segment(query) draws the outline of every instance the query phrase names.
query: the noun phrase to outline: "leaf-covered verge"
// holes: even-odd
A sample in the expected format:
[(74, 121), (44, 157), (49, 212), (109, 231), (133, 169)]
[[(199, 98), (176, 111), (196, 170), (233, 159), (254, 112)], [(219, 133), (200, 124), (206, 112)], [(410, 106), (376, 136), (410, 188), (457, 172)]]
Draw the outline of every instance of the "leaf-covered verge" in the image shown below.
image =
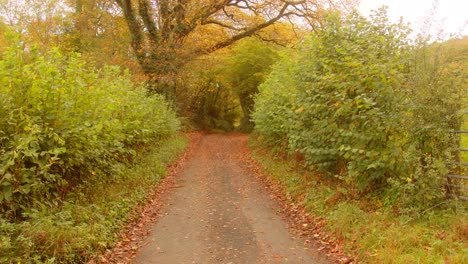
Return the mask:
[(414, 215), (402, 215), (396, 214), (393, 208), (385, 206), (376, 198), (370, 200), (351, 198), (343, 193), (347, 186), (335, 179), (324, 180), (324, 176), (300, 166), (297, 161), (280, 158), (272, 148), (266, 147), (262, 137), (257, 134), (251, 137), (250, 145), (253, 150), (253, 156), (261, 165), (267, 175), (285, 187), (286, 195), (290, 195), (295, 202), (305, 207), (310, 214), (321, 219), (320, 228), (337, 239), (339, 244), (343, 245), (346, 253), (352, 255), (358, 263), (380, 263), (384, 264), (397, 263), (466, 263), (468, 259), (468, 218), (466, 214), (466, 207), (458, 201), (451, 200), (445, 201), (444, 207), (435, 207)]
[(412, 40), (407, 37), (409, 32), (404, 24), (389, 23), (384, 8), (367, 19), (354, 12), (346, 17), (332, 15), (328, 17), (322, 29), (305, 39), (298, 49), (287, 53), (260, 87), (260, 93), (256, 96), (253, 117), (257, 132), (261, 134), (267, 143), (301, 157), (308, 168), (324, 172), (324, 178), (337, 179), (343, 184), (342, 192), (348, 196), (362, 197), (376, 195), (384, 205), (393, 206), (403, 214), (424, 210), (445, 200), (445, 176), (448, 171), (446, 165), (453, 157), (454, 149), (459, 146), (458, 137), (452, 132), (461, 128), (460, 112), (466, 107), (466, 74), (464, 70), (465, 48), (461, 47), (458, 54), (442, 48), (438, 43), (429, 45), (423, 38)]
[(122, 173), (117, 176), (110, 181), (104, 182), (98, 179), (91, 179), (74, 189), (63, 202), (61, 206), (39, 207), (30, 210), (27, 220), (19, 222), (12, 222), (0, 218), (0, 262), (5, 263), (82, 263), (94, 256), (101, 254), (118, 239), (121, 228), (129, 221), (133, 211), (139, 204), (143, 204), (153, 189), (166, 174), (166, 166), (176, 160), (184, 150), (188, 140), (185, 136), (174, 136), (157, 142), (146, 148), (145, 152), (140, 152), (134, 160), (135, 165), (122, 168)]

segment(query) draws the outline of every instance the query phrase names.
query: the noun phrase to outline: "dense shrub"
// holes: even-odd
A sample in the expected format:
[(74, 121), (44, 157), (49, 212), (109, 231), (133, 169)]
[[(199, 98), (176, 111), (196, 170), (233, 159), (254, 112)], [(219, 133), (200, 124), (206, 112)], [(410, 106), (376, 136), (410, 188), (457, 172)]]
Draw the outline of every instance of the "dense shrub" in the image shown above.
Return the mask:
[(255, 110), (252, 115), (256, 127), (256, 131), (261, 133), (267, 142), (273, 146), (281, 146), (287, 143), (288, 132), (295, 127), (293, 120), (298, 90), (298, 81), (295, 77), (297, 65), (296, 64), (297, 58), (290, 58), (293, 54), (284, 53), (282, 59), (273, 66), (272, 72), (267, 78), (265, 82), (259, 87), (260, 93), (255, 98)]
[[(336, 17), (329, 19), (328, 24), (320, 34), (313, 35), (303, 43), (293, 67), (292, 78), (295, 91), (280, 96), (287, 84), (275, 85), (275, 77), (270, 78), (263, 86), (263, 90), (268, 90), (258, 97), (258, 103), (255, 118), (257, 122), (257, 129), (262, 132), (269, 129), (270, 124), (281, 125), (272, 131), (285, 131), (289, 147), (302, 153), (309, 164), (348, 177), (363, 189), (370, 184), (379, 184), (385, 174), (391, 173), (395, 174), (401, 162), (399, 141), (389, 139), (398, 135), (399, 124), (397, 102), (401, 100), (401, 94), (398, 90), (403, 78), (401, 71), (401, 62), (405, 52), (403, 38), (395, 33), (405, 34), (385, 24), (376, 24), (355, 15), (344, 21)], [(276, 102), (282, 96), (287, 106), (281, 113), (275, 113), (276, 109), (270, 108), (272, 102), (262, 102), (265, 93), (278, 94), (267, 98)], [(258, 120), (263, 111), (274, 117), (271, 121)], [(340, 164), (346, 164), (346, 171), (333, 171)], [(280, 77), (278, 81), (282, 84), (285, 79)], [(262, 126), (263, 121), (267, 126)]]
[[(345, 18), (330, 15), (323, 29), (304, 40), (300, 48), (291, 55), (285, 56), (260, 88), (260, 93), (256, 98), (256, 109), (253, 115), (257, 131), (265, 137), (266, 141), (278, 145), (286, 145), (289, 151), (302, 153), (308, 166), (326, 171), (348, 183), (350, 187), (361, 193), (388, 188), (388, 201), (392, 202), (403, 194), (408, 198), (405, 202), (433, 202), (443, 196), (443, 174), (447, 172), (443, 162), (454, 143), (450, 134), (450, 129), (456, 129), (457, 109), (453, 101), (462, 93), (459, 87), (454, 88), (441, 99), (441, 93), (432, 93), (428, 87), (437, 87), (439, 92), (446, 88), (440, 81), (443, 71), (424, 73), (438, 78), (422, 80), (421, 71), (429, 62), (415, 55), (422, 47), (411, 45), (407, 37), (408, 31), (404, 24), (389, 24), (384, 10), (374, 14), (369, 20), (355, 13)], [(429, 104), (434, 109), (427, 113), (438, 115), (424, 118), (420, 117)], [(422, 92), (429, 98), (419, 100)]]
[(0, 63), (0, 170), (0, 211), (9, 217), (20, 216), (21, 212), (36, 203), (56, 203), (75, 185), (90, 177), (102, 177), (103, 181), (119, 173), (123, 164), (133, 157), (136, 148), (150, 141), (159, 139), (172, 133), (178, 128), (178, 122), (173, 111), (169, 109), (163, 98), (156, 95), (147, 97), (145, 90), (133, 85), (128, 73), (122, 73), (118, 68), (110, 67), (97, 71), (88, 66), (76, 55), (66, 58), (53, 48), (48, 54), (40, 54), (34, 50), (25, 50), (18, 44), (9, 48), (3, 53)]

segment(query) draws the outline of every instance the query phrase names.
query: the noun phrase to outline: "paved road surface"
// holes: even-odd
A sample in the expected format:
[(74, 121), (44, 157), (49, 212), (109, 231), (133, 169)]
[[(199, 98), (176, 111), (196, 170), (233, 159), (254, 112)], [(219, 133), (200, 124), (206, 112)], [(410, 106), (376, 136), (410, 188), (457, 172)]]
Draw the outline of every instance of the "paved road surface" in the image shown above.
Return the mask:
[(272, 263), (329, 263), (322, 257), (316, 255), (315, 251), (306, 249), (308, 246), (288, 232), (288, 225), (276, 211), (278, 207), (245, 164), (242, 157), (249, 154), (245, 151), (246, 135), (230, 135), (210, 134), (202, 137), (178, 178), (175, 188), (172, 192), (162, 216), (155, 225), (150, 236), (146, 238), (144, 245), (137, 253), (134, 263), (148, 264), (155, 263), (161, 264), (196, 263), (204, 264), (219, 263), (237, 263), (241, 264)]

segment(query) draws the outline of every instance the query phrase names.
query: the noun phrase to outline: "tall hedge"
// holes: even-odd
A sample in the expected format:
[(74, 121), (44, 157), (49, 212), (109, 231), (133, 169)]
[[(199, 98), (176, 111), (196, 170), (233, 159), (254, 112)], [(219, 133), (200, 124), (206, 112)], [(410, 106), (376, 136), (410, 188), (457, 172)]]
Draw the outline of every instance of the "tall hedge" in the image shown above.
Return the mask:
[(178, 120), (163, 98), (157, 95), (147, 96), (144, 89), (133, 84), (128, 73), (123, 72), (115, 67), (108, 67), (98, 71), (89, 66), (77, 54), (67, 58), (54, 48), (48, 54), (40, 54), (33, 49), (25, 49), (17, 42), (1, 55), (0, 70), (0, 212), (9, 217), (21, 217), (21, 212), (38, 203), (57, 203), (71, 188), (87, 179), (100, 177), (105, 181), (120, 173), (121, 165), (129, 161), (139, 146), (165, 137), (175, 132), (179, 125)]
[[(389, 191), (389, 200), (400, 199), (401, 194), (416, 196), (413, 201), (433, 202), (442, 197), (446, 154), (454, 144), (450, 132), (457, 128), (449, 126), (449, 122), (431, 123), (420, 117), (421, 101), (416, 99), (422, 93), (429, 96), (426, 85), (417, 85), (414, 80), (420, 75), (422, 62), (415, 52), (421, 48), (410, 44), (407, 27), (403, 24), (392, 24), (388, 20), (384, 9), (367, 19), (355, 13), (345, 18), (335, 15), (329, 16), (323, 29), (305, 39), (299, 49), (284, 57), (275, 67), (272, 73), (260, 87), (260, 92), (255, 101), (255, 111), (253, 115), (257, 130), (267, 141), (276, 145), (284, 145), (289, 151), (302, 153), (309, 167), (322, 170), (341, 179), (360, 194), (385, 188)], [(431, 149), (422, 149), (416, 133), (426, 130), (428, 124), (437, 131), (437, 136), (432, 141), (443, 141), (447, 144), (432, 144)], [(445, 114), (445, 120), (457, 119), (455, 110), (433, 100), (438, 112)], [(459, 96), (447, 93), (447, 102)]]

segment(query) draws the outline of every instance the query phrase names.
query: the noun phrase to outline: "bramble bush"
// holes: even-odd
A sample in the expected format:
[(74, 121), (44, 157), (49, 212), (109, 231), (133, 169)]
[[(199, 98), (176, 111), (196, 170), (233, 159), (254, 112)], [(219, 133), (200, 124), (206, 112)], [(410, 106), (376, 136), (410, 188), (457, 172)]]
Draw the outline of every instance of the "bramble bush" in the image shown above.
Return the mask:
[[(446, 102), (455, 102), (462, 92), (460, 87), (450, 88), (439, 82), (448, 75), (442, 70), (424, 73), (436, 78), (420, 81), (421, 70), (431, 64), (431, 60), (423, 60), (416, 54), (422, 47), (413, 45), (407, 36), (410, 30), (403, 23), (393, 24), (388, 21), (385, 9), (375, 12), (368, 20), (355, 12), (344, 18), (334, 15), (328, 17), (323, 29), (305, 39), (298, 50), (287, 55), (273, 68), (273, 72), (260, 87), (260, 91), (255, 100), (255, 111), (252, 116), (258, 132), (271, 144), (278, 146), (283, 145), (291, 152), (300, 152), (303, 156), (308, 167), (324, 171), (344, 181), (355, 194), (372, 193), (377, 190), (387, 190), (386, 202), (406, 204), (432, 204), (444, 196), (443, 181), (445, 172), (444, 159), (454, 145), (450, 130), (456, 129), (456, 104)], [(428, 139), (418, 137), (429, 128), (437, 133), (428, 135), (432, 143), (420, 144)], [(421, 118), (422, 110), (430, 106), (433, 110), (427, 114), (437, 113), (437, 117)], [(447, 89), (443, 99), (429, 90), (428, 86), (435, 87), (439, 90)], [(427, 96), (426, 100), (419, 100), (421, 92)]]
[(56, 48), (45, 54), (41, 54), (34, 49), (24, 50), (18, 39), (1, 55), (0, 66), (0, 165), (0, 212), (6, 217), (11, 219), (23, 217), (22, 213), (34, 206), (45, 204), (58, 204), (73, 187), (87, 179), (99, 177), (104, 182), (121, 173), (122, 165), (131, 161), (136, 149), (149, 142), (160, 139), (174, 133), (179, 125), (178, 120), (163, 98), (157, 95), (148, 96), (143, 88), (135, 86), (131, 81), (129, 74), (115, 67), (107, 67), (98, 71), (87, 65), (78, 54), (65, 58)]

